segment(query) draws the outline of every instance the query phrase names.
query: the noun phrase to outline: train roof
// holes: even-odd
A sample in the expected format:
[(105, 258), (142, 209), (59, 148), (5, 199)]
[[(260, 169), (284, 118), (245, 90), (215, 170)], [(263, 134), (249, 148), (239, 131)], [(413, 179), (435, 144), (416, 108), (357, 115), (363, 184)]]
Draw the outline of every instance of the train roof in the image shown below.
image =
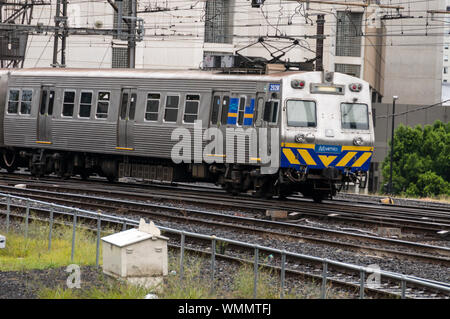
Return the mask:
[[(106, 77), (129, 78), (174, 79), (221, 80), (237, 80), (260, 81), (279, 81), (283, 78), (291, 76), (295, 74), (306, 73), (301, 71), (280, 72), (267, 75), (242, 74), (231, 74), (219, 73), (215, 71), (187, 70), (175, 70), (139, 69), (98, 69), (66, 68), (62, 69), (56, 68), (26, 68), (24, 69), (12, 69), (8, 70), (12, 76), (53, 76), (57, 77), (70, 75), (76, 77)], [(5, 70), (0, 69), (0, 73)]]

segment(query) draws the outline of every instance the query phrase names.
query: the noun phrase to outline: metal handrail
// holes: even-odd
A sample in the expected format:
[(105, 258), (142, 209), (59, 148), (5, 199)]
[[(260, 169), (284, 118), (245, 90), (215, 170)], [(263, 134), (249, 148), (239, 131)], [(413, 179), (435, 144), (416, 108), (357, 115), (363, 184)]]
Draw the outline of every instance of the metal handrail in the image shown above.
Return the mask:
[[(366, 273), (374, 273), (373, 268), (341, 262), (319, 257), (291, 252), (274, 248), (268, 247), (226, 238), (201, 234), (179, 230), (162, 226), (156, 226), (163, 232), (180, 235), (181, 240), (180, 255), (180, 276), (182, 281), (183, 273), (183, 269), (185, 242), (186, 237), (208, 240), (211, 241), (213, 248), (218, 241), (242, 247), (254, 249), (255, 253), (254, 268), (255, 279), (254, 286), (254, 297), (256, 297), (257, 280), (257, 276), (259, 260), (259, 251), (271, 252), (280, 255), (282, 260), (281, 271), (281, 287), (284, 288), (286, 257), (291, 257), (307, 261), (315, 262), (323, 264), (322, 283), (322, 298), (326, 298), (325, 287), (329, 265), (350, 270), (360, 273), (360, 298), (364, 298), (364, 280)], [(7, 209), (6, 213), (7, 217), (7, 232), (9, 227), (9, 218), (11, 211), (11, 199), (26, 201), (26, 233), (28, 228), (29, 212), (31, 203), (49, 206), (48, 212), (50, 213), (49, 250), (51, 247), (51, 235), (54, 216), (55, 213), (69, 215), (73, 216), (73, 229), (71, 259), (73, 260), (75, 248), (75, 234), (77, 223), (77, 218), (89, 218), (97, 221), (97, 236), (96, 265), (99, 266), (99, 250), (101, 227), (101, 222), (106, 221), (123, 225), (122, 229), (125, 230), (127, 225), (132, 226), (138, 226), (140, 222), (128, 218), (115, 216), (73, 207), (41, 201), (3, 193), (0, 194), (7, 199)], [(376, 271), (381, 277), (392, 279), (401, 283), (402, 290), (401, 297), (405, 299), (406, 284), (412, 284), (441, 291), (441, 292), (450, 293), (450, 285), (446, 284), (441, 284), (435, 281), (411, 276), (404, 275), (382, 270)], [(211, 259), (212, 279), (214, 279), (215, 263), (215, 249), (213, 250)], [(56, 209), (62, 209), (70, 211), (64, 212), (56, 211)], [(282, 290), (280, 297), (284, 297), (284, 291)], [(46, 209), (39, 207), (40, 211)]]

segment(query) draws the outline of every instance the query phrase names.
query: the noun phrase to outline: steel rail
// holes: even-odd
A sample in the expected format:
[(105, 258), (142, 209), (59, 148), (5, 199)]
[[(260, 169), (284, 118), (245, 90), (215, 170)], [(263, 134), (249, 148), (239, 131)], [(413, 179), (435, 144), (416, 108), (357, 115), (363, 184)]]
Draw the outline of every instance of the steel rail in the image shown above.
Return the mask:
[[(315, 227), (292, 224), (281, 222), (256, 219), (247, 217), (227, 215), (207, 211), (169, 206), (160, 204), (140, 203), (134, 203), (125, 200), (102, 198), (92, 196), (73, 194), (57, 194), (46, 191), (30, 190), (34, 193), (43, 193), (47, 196), (37, 195), (31, 195), (31, 197), (43, 200), (50, 200), (96, 208), (117, 210), (117, 204), (131, 206), (135, 206), (140, 208), (128, 208), (128, 213), (151, 215), (160, 219), (177, 220), (183, 223), (196, 223), (213, 227), (222, 227), (265, 236), (283, 237), (292, 240), (301, 240), (310, 242), (343, 247), (352, 250), (361, 250), (377, 252), (383, 255), (419, 259), (449, 265), (450, 248), (423, 244), (399, 240), (352, 233)], [(414, 252), (395, 249), (384, 248), (387, 244), (409, 249), (414, 249)], [(147, 209), (173, 211), (182, 214), (178, 215), (168, 214), (161, 212), (150, 211)], [(363, 241), (377, 243), (379, 247), (372, 247), (359, 243)], [(440, 256), (415, 252), (419, 249), (426, 252), (432, 252)], [(313, 236), (318, 233), (327, 235), (327, 239)], [(87, 200), (93, 200), (102, 202), (95, 204)], [(206, 217), (210, 220), (205, 220), (193, 216)], [(269, 230), (270, 226), (282, 231)], [(69, 199), (58, 199), (57, 196), (67, 197)], [(216, 218), (221, 221), (212, 221), (211, 218)], [(353, 239), (353, 243), (348, 242), (349, 237)], [(286, 229), (294, 233), (285, 233)], [(295, 234), (303, 231), (302, 235)], [(72, 199), (79, 198), (78, 202)], [(106, 206), (103, 202), (110, 203)], [(190, 217), (184, 216), (186, 213)], [(255, 228), (255, 224), (259, 229)], [(344, 239), (340, 241), (336, 239)]]
[[(408, 229), (418, 231), (430, 232), (435, 234), (439, 231), (450, 229), (450, 223), (438, 223), (420, 220), (414, 220), (396, 219), (384, 217), (383, 213), (375, 214), (371, 214), (369, 220), (362, 212), (354, 213), (350, 213), (337, 210), (337, 208), (332, 207), (333, 211), (329, 212), (325, 212), (321, 206), (314, 205), (310, 207), (303, 206), (301, 211), (297, 206), (288, 205), (277, 201), (261, 201), (257, 204), (244, 199), (221, 196), (222, 202), (215, 200), (213, 204), (234, 207), (244, 207), (248, 209), (253, 209), (263, 211), (268, 208), (279, 209), (284, 209), (296, 212), (306, 216), (319, 217), (361, 223), (373, 224), (379, 226), (385, 226), (400, 227), (404, 230)], [(185, 193), (176, 196), (172, 191), (170, 194), (158, 192), (147, 193), (139, 192), (134, 192), (132, 196), (139, 197), (145, 197), (162, 198), (170, 200), (191, 201), (198, 203), (211, 204), (211, 195), (203, 197), (198, 195), (186, 194)], [(116, 191), (95, 189), (96, 192), (109, 194), (116, 193), (130, 196), (132, 194), (122, 191)], [(72, 191), (79, 187), (80, 192), (82, 190), (86, 191), (86, 187), (77, 186), (67, 187)], [(0, 185), (0, 187), (9, 187)], [(57, 185), (60, 189), (63, 187)], [(48, 186), (54, 188), (55, 186)]]

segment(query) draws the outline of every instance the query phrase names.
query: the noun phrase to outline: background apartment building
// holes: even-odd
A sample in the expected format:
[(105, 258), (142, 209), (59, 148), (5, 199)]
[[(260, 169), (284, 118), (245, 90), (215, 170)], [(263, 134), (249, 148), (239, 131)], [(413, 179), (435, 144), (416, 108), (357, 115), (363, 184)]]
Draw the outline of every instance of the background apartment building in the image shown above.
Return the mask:
[(401, 124), (412, 126), (430, 124), (437, 120), (448, 122), (449, 114), (448, 106), (450, 103), (438, 104), (450, 98), (450, 89), (449, 66), (450, 50), (448, 46), (450, 42), (448, 21), (450, 15), (444, 13), (450, 5), (450, 0), (410, 1), (391, 1), (404, 7), (401, 14), (384, 19), (386, 31), (385, 44), (385, 74), (383, 103), (373, 105), (375, 115), (375, 152), (371, 168), (369, 190), (374, 191), (381, 190), (382, 184), (381, 164), (389, 152), (389, 143), (391, 139), (393, 96), (398, 96), (396, 103), (396, 114), (403, 114), (395, 117), (395, 128)]
[[(272, 51), (292, 45), (293, 41), (297, 40), (298, 44), (289, 49), (282, 59), (297, 62), (303, 62), (316, 57), (316, 39), (318, 14), (323, 14), (325, 19), (324, 29), (323, 60), (324, 70), (342, 72), (363, 78), (370, 83), (374, 93), (374, 100), (380, 100), (383, 95), (384, 52), (382, 23), (366, 23), (376, 10), (372, 7), (366, 8), (358, 6), (333, 6), (326, 4), (268, 0), (259, 8), (253, 8), (249, 0), (224, 0), (190, 1), (166, 0), (168, 1), (137, 1), (138, 17), (143, 19), (145, 31), (143, 41), (137, 42), (135, 58), (136, 68), (188, 69), (202, 67), (205, 54), (234, 54), (238, 49), (240, 54), (257, 57), (272, 58), (267, 48)], [(119, 68), (128, 66), (127, 54), (128, 54), (127, 42), (111, 35), (83, 36), (70, 35), (67, 39), (66, 67)], [(118, 5), (117, 1), (99, 1), (73, 0), (67, 5), (68, 27), (75, 28), (111, 29), (117, 27), (117, 13), (108, 2), (112, 2)], [(48, 67), (52, 64), (53, 48), (53, 33), (48, 33), (29, 35), (24, 67)], [(56, 0), (51, 0), (52, 6), (39, 6), (34, 9), (32, 24), (54, 25)], [(131, 16), (133, 0), (123, 0), (124, 16)], [(127, 31), (127, 24), (121, 23), (122, 30)], [(264, 36), (264, 44), (255, 44)]]

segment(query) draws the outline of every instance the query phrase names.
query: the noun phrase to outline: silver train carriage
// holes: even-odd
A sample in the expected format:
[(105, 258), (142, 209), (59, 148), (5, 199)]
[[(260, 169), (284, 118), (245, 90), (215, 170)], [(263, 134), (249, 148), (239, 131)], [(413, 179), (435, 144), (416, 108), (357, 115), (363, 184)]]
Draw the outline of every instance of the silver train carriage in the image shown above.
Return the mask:
[[(287, 72), (268, 75), (233, 75), (199, 71), (120, 70), (93, 69), (23, 69), (7, 71), (0, 70), (0, 116), (0, 145), (2, 152), (1, 165), (10, 172), (20, 167), (27, 167), (33, 175), (56, 174), (65, 178), (75, 175), (87, 178), (95, 173), (112, 181), (125, 176), (144, 180), (185, 181), (211, 181), (234, 193), (249, 192), (259, 196), (284, 196), (298, 192), (317, 201), (334, 195), (341, 186), (349, 182), (359, 183), (364, 186), (373, 152), (374, 139), (369, 84), (361, 79), (338, 73), (324, 72)], [(219, 141), (219, 135), (225, 136), (224, 142)], [(175, 160), (174, 155), (182, 157)]]

